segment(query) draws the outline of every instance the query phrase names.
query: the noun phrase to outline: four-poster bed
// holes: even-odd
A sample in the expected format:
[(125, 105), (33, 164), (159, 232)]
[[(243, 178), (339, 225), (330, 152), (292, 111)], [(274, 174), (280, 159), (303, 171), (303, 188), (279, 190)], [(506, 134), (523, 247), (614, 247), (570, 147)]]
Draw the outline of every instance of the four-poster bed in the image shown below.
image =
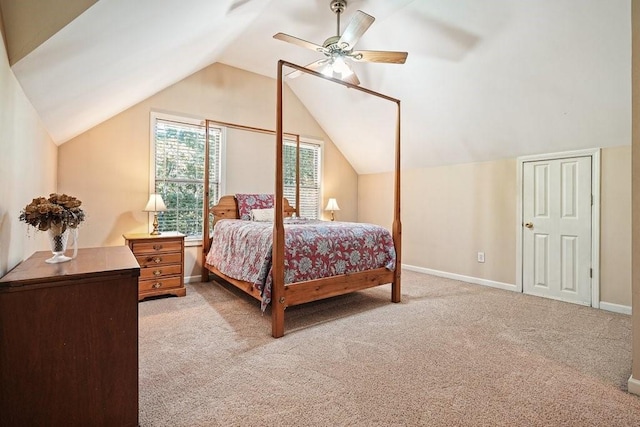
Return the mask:
[[(400, 101), (390, 97), (321, 74), (282, 60), (278, 62), (277, 93), (275, 192), (273, 199), (273, 221), (270, 257), (271, 306), (272, 336), (277, 338), (284, 335), (284, 312), (287, 307), (391, 283), (391, 302), (400, 302), (401, 298), (400, 268), (401, 264), (400, 178)], [(397, 119), (395, 139), (395, 168), (393, 224), (389, 239), (394, 258), (392, 264), (381, 256), (377, 257), (383, 263), (379, 266), (369, 266), (363, 271), (356, 271), (319, 278), (285, 283), (285, 229), (292, 230), (295, 226), (287, 224), (285, 228), (285, 219), (291, 217), (296, 211), (283, 196), (283, 149), (282, 144), (285, 133), (283, 131), (283, 70), (284, 66), (339, 84), (397, 104)], [(239, 288), (264, 303), (263, 293), (250, 281), (240, 280), (224, 273), (215, 266), (205, 262), (211, 249), (209, 222), (210, 215), (214, 216), (214, 226), (220, 219), (237, 219), (241, 217), (237, 199), (231, 195), (221, 197), (217, 205), (209, 206), (208, 193), (205, 198), (203, 249), (203, 281), (208, 281), (210, 273)], [(296, 206), (299, 206), (299, 194), (296, 190)], [(376, 247), (384, 250), (385, 245), (381, 243)], [(320, 224), (323, 230), (328, 229), (327, 224)], [(387, 267), (393, 265), (393, 270)]]

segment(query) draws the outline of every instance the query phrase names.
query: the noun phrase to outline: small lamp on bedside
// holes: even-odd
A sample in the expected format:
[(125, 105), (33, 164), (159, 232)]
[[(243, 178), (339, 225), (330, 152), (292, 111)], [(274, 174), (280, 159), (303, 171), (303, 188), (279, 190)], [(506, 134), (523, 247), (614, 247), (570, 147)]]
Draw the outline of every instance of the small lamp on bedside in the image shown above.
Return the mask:
[(334, 211), (339, 211), (340, 209), (335, 198), (329, 198), (327, 205), (325, 209), (327, 211), (331, 211), (331, 221), (334, 221)]
[(147, 204), (144, 209), (145, 212), (154, 212), (153, 231), (149, 234), (154, 235), (159, 235), (161, 234), (158, 229), (158, 212), (162, 212), (168, 210), (160, 194), (152, 193), (149, 198)]

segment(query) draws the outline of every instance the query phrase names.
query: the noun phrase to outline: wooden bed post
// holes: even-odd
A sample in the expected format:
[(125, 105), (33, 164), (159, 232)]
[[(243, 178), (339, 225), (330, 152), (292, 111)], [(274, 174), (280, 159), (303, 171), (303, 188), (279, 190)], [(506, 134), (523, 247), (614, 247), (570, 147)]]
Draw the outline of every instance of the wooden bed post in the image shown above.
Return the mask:
[(275, 211), (272, 254), (272, 288), (271, 301), (272, 323), (272, 336), (276, 338), (284, 336), (284, 312), (286, 305), (285, 297), (284, 270), (284, 230), (283, 207), (283, 94), (283, 60), (278, 61), (277, 84), (276, 141), (275, 206)]
[(296, 191), (295, 196), (296, 216), (300, 218), (300, 136), (296, 134)]
[(396, 267), (394, 273), (394, 280), (392, 283), (392, 291), (391, 300), (396, 303), (401, 301), (401, 238), (402, 230), (400, 214), (401, 194), (401, 164), (400, 157), (401, 153), (400, 144), (400, 131), (401, 115), (400, 102), (398, 99), (397, 104), (397, 115), (395, 153), (395, 174), (394, 197), (394, 216), (392, 232), (396, 255)]
[(205, 282), (209, 281), (209, 271), (205, 267), (205, 262), (209, 249), (209, 214), (210, 210), (209, 189), (210, 180), (209, 173), (209, 145), (210, 139), (209, 124), (209, 120), (205, 120), (205, 144), (204, 165), (205, 171), (204, 178), (203, 201), (203, 232), (202, 241), (203, 245), (202, 258), (202, 266), (201, 281)]

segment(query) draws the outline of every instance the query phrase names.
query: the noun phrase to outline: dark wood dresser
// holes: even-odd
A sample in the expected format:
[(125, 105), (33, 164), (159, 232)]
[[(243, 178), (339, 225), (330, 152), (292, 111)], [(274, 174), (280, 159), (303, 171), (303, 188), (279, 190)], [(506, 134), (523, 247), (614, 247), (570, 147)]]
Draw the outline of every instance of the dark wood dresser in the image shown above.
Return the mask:
[(127, 246), (98, 248), (79, 249), (76, 260), (58, 264), (48, 264), (44, 261), (51, 256), (51, 252), (37, 252), (17, 266), (0, 280), (0, 426), (138, 426), (138, 278), (140, 270), (135, 258)]

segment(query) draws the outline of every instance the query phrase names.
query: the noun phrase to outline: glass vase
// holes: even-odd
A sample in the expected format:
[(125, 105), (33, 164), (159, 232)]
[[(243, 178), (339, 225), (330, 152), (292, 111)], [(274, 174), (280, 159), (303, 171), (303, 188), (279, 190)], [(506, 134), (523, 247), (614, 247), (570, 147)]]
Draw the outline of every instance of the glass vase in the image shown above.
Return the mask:
[(66, 252), (69, 236), (69, 231), (68, 227), (63, 233), (58, 229), (49, 228), (48, 232), (51, 250), (54, 256), (44, 261), (47, 263), (60, 263), (69, 261), (73, 258), (65, 256), (65, 250)]

